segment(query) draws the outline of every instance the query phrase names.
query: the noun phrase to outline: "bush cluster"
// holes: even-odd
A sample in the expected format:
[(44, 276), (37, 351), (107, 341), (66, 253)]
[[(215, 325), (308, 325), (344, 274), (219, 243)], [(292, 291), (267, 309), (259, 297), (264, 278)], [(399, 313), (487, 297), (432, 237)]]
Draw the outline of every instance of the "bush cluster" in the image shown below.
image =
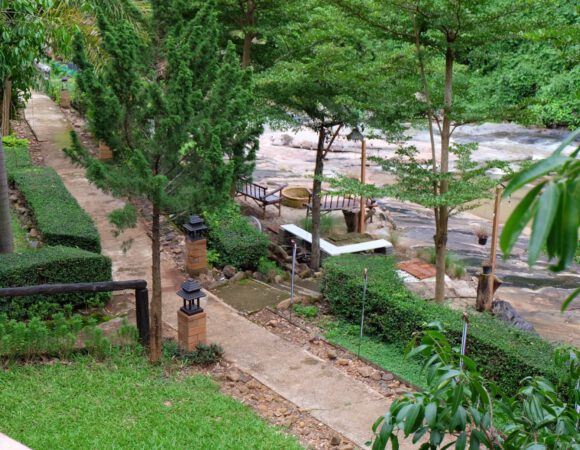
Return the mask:
[[(5, 314), (0, 314), (0, 359), (27, 361), (42, 356), (52, 356), (65, 357), (82, 348), (96, 357), (108, 356), (112, 349), (111, 341), (97, 325), (96, 320), (79, 315), (68, 316), (62, 313), (58, 313), (49, 321), (44, 321), (37, 317), (32, 317), (30, 321), (26, 322), (9, 319)], [(130, 325), (125, 321), (115, 335), (110, 336), (116, 341), (122, 342), (124, 346), (136, 344), (137, 331), (134, 326)]]
[(97, 253), (101, 251), (99, 234), (92, 220), (67, 190), (58, 174), (52, 168), (31, 168), (31, 169), (15, 171), (10, 177), (14, 185), (23, 196), (33, 214), (38, 230), (42, 236), (44, 243), (48, 245), (76, 247)]
[(221, 211), (213, 213), (207, 213), (205, 216), (209, 230), (209, 246), (219, 254), (218, 266), (230, 265), (243, 270), (255, 270), (259, 263), (260, 259), (267, 256), (269, 241), (266, 235), (253, 227), (240, 213), (237, 206), (233, 205)]
[[(58, 246), (56, 247), (44, 247), (35, 251), (22, 254), (0, 255), (0, 287), (15, 287), (45, 284), (91, 282), (108, 281), (112, 279), (111, 266), (111, 260), (104, 256), (75, 248)], [(110, 293), (86, 294), (77, 294), (55, 295), (48, 296), (4, 297), (0, 298), (0, 314), (5, 312), (10, 318), (24, 319), (34, 316), (46, 317), (63, 310), (64, 305), (70, 305), (74, 308), (101, 305), (110, 297)]]
[[(462, 312), (451, 309), (446, 306), (422, 300), (408, 291), (396, 272), (395, 262), (391, 257), (347, 255), (325, 259), (322, 292), (329, 301), (334, 314), (353, 323), (359, 323), (362, 303), (363, 281), (363, 270), (368, 267), (369, 275), (366, 309), (365, 333), (374, 335), (387, 342), (405, 345), (411, 340), (413, 334), (430, 322), (439, 321), (447, 331), (452, 343), (459, 345), (463, 326)], [(494, 381), (506, 392), (514, 394), (519, 387), (520, 380), (527, 376), (541, 375), (555, 381), (558, 373), (552, 362), (554, 350), (550, 344), (535, 335), (516, 329), (486, 314), (470, 316), (468, 343), (468, 353), (477, 363), (487, 378)]]

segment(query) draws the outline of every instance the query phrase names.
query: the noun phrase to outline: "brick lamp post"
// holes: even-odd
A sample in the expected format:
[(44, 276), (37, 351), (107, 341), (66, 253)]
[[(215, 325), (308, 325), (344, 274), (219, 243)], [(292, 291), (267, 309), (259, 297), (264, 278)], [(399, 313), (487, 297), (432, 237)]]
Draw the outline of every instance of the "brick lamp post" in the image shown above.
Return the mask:
[(189, 275), (194, 277), (202, 273), (206, 273), (208, 269), (207, 254), (207, 242), (205, 235), (207, 229), (202, 218), (196, 215), (190, 217), (189, 223), (184, 225), (184, 229), (186, 233), (186, 269)]
[(178, 312), (178, 341), (181, 347), (189, 352), (195, 351), (198, 344), (205, 344), (207, 339), (206, 324), (206, 314), (200, 304), (200, 299), (207, 295), (201, 291), (201, 284), (189, 278), (176, 294), (183, 299), (183, 305)]

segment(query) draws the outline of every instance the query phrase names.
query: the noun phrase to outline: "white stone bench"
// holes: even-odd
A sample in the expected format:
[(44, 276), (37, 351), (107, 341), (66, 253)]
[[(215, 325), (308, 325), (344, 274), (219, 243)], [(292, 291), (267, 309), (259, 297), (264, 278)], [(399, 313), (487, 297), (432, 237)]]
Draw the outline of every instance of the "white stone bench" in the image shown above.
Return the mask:
[[(320, 239), (320, 244), (321, 252), (329, 256), (335, 256), (345, 254), (359, 253), (369, 251), (380, 251), (385, 254), (392, 254), (393, 250), (392, 244), (384, 239), (380, 239), (366, 242), (341, 246), (337, 246), (323, 239)], [(292, 224), (287, 224), (280, 227), (285, 232), (295, 236), (300, 239), (312, 245), (312, 234), (301, 228)]]

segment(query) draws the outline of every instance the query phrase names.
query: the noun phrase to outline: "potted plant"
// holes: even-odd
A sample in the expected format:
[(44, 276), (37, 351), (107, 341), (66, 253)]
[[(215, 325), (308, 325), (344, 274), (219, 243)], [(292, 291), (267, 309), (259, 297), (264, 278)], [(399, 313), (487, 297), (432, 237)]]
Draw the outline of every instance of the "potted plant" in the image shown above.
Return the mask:
[(484, 227), (479, 227), (475, 229), (474, 233), (478, 239), (479, 246), (480, 245), (486, 245), (489, 235), (489, 234), (488, 230)]

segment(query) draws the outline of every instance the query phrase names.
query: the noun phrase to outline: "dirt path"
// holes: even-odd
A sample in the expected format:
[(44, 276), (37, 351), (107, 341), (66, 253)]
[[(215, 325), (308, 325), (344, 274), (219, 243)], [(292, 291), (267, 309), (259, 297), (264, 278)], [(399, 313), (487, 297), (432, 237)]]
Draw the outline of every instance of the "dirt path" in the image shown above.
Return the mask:
[[(208, 336), (210, 341), (220, 343), (226, 351), (226, 358), (271, 389), (314, 417), (362, 447), (371, 436), (371, 424), (387, 410), (392, 399), (387, 398), (355, 379), (339, 371), (332, 365), (298, 346), (271, 333), (266, 329), (246, 319), (210, 293), (204, 307), (208, 314)], [(79, 203), (93, 218), (101, 235), (103, 253), (113, 259), (113, 275), (116, 280), (139, 278), (150, 280), (150, 242), (145, 224), (141, 223), (134, 229), (117, 236), (113, 235), (107, 216), (111, 211), (123, 206), (123, 202), (104, 193), (88, 183), (83, 169), (73, 166), (65, 157), (61, 149), (67, 145), (70, 125), (59, 108), (45, 95), (34, 93), (27, 105), (26, 117), (42, 145), (42, 154), (47, 165), (54, 168), (63, 179), (66, 186)], [(167, 335), (175, 335), (177, 320), (176, 312), (181, 304), (175, 294), (184, 278), (169, 258), (163, 257), (162, 265), (164, 323)], [(125, 253), (121, 250), (123, 241), (133, 240), (130, 249)], [(401, 448), (414, 448), (404, 444)]]

